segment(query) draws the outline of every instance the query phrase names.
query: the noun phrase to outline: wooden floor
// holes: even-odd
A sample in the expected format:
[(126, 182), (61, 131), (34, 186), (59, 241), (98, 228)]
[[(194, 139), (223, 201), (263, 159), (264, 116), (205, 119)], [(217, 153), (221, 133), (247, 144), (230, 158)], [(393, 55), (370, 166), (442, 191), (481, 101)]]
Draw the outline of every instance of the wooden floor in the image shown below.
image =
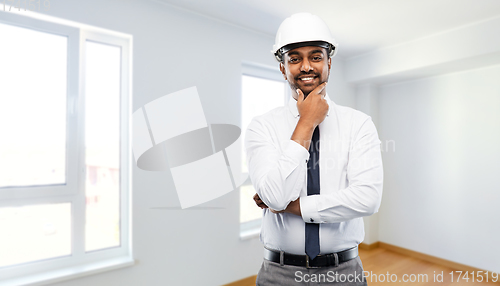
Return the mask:
[[(472, 273), (468, 272), (468, 281), (461, 278), (458, 282), (457, 279), (460, 273), (455, 269), (450, 268), (401, 254), (379, 247), (372, 250), (359, 250), (359, 255), (363, 264), (364, 270), (373, 273), (372, 277), (367, 277), (368, 285), (410, 285), (414, 286), (425, 285), (457, 286), (464, 285), (500, 285), (498, 282), (496, 283), (490, 281), (486, 282), (484, 277), (482, 282), (477, 282), (478, 276), (474, 277), (474, 283), (472, 280)], [(396, 282), (387, 282), (387, 273), (389, 273), (390, 278)], [(407, 281), (411, 278), (414, 282), (402, 282), (404, 278)], [(381, 274), (386, 282), (380, 282)], [(443, 274), (441, 283), (438, 274)], [(453, 272), (453, 283), (452, 278), (450, 272)], [(427, 278), (427, 282), (423, 281)]]
[[(468, 282), (461, 278), (459, 282), (457, 280), (459, 273), (457, 270), (401, 254), (380, 247), (372, 250), (359, 250), (359, 255), (363, 264), (364, 270), (369, 272), (371, 277), (367, 277), (368, 285), (378, 286), (379, 285), (409, 285), (413, 286), (428, 285), (452, 286), (473, 285), (492, 285), (499, 286), (500, 284), (489, 281), (477, 282), (477, 275), (472, 282), (472, 273), (468, 272)], [(227, 285), (225, 286), (255, 286), (256, 275)], [(387, 282), (388, 278), (395, 282)], [(450, 272), (453, 272), (453, 283), (452, 278)], [(442, 273), (442, 283), (440, 278)], [(409, 282), (403, 282), (404, 279)], [(381, 282), (382, 279), (386, 281)]]

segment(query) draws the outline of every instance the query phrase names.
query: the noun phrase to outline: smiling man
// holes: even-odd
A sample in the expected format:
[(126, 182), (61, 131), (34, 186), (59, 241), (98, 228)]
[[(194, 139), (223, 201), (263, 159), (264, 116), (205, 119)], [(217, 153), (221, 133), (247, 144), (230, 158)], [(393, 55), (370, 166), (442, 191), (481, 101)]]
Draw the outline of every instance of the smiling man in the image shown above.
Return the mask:
[(299, 13), (287, 18), (281, 25), (277, 33), (273, 52), (280, 65), (281, 72), (290, 85), (292, 97), (287, 105), (255, 118), (248, 127), (245, 141), (250, 177), (257, 192), (254, 199), (258, 206), (264, 209), (261, 233), (261, 240), (264, 245), (264, 260), (257, 278), (257, 285), (307, 285), (312, 282), (316, 285), (366, 285), (357, 247), (364, 239), (363, 218), (377, 212), (381, 201), (383, 174), (379, 140), (376, 129), (370, 117), (350, 108), (337, 105), (327, 95), (326, 88), (332, 63), (337, 47), (328, 27), (319, 17), (306, 13)]

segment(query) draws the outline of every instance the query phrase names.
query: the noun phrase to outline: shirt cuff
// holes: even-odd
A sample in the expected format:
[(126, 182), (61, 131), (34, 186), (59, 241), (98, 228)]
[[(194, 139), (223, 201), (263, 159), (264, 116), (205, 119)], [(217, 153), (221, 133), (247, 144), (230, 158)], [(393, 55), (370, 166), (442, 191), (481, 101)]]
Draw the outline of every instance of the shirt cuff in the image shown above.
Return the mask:
[(307, 164), (310, 155), (308, 150), (307, 150), (301, 145), (295, 141), (293, 140), (286, 140), (282, 146), (282, 148), (287, 156), (298, 160), (297, 163), (301, 164), (303, 163)]
[(323, 223), (326, 221), (322, 221), (317, 207), (317, 200), (321, 197), (318, 195), (312, 195), (308, 196), (300, 197), (300, 207), (302, 219), (307, 223)]

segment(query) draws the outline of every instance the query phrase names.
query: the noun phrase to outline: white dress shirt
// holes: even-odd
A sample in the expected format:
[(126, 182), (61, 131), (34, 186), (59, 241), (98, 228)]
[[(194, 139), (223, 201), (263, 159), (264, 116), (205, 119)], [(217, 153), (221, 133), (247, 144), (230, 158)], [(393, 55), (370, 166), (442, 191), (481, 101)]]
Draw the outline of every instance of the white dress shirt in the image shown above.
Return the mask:
[(289, 203), (300, 197), (300, 204), (302, 217), (287, 213), (274, 214), (268, 209), (264, 209), (260, 239), (265, 247), (295, 254), (305, 254), (305, 222), (320, 223), (320, 252), (324, 254), (341, 251), (356, 246), (364, 240), (364, 227), (362, 217), (372, 215), (378, 211), (382, 195), (383, 173), (379, 137), (370, 116), (351, 108), (337, 105), (326, 96), (329, 107), (327, 116), (319, 126), (320, 132), (319, 164), (320, 168), (320, 194), (307, 196), (307, 162), (310, 153), (301, 145), (290, 139), (299, 119), (299, 115), (295, 99), (290, 98), (288, 105), (277, 108), (263, 115), (254, 118), (247, 129), (245, 141), (250, 177), (259, 196), (268, 207), (277, 210), (284, 210)]

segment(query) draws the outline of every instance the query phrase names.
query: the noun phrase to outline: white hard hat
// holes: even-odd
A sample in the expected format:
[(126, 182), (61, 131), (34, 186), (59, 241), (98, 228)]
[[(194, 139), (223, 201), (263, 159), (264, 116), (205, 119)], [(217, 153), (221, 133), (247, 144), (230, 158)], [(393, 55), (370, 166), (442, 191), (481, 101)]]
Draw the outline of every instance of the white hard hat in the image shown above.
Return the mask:
[[(303, 46), (324, 46), (329, 52), (329, 56), (332, 57), (336, 54), (337, 47), (338, 45), (332, 36), (330, 30), (324, 21), (317, 16), (309, 13), (298, 13), (290, 16), (282, 22), (277, 32), (275, 43), (271, 52), (275, 55), (276, 59), (280, 62), (282, 61), (282, 55), (291, 49)], [(283, 52), (282, 48), (289, 45), (292, 46), (284, 51)], [(291, 44), (298, 44), (296, 45), (290, 45)]]

